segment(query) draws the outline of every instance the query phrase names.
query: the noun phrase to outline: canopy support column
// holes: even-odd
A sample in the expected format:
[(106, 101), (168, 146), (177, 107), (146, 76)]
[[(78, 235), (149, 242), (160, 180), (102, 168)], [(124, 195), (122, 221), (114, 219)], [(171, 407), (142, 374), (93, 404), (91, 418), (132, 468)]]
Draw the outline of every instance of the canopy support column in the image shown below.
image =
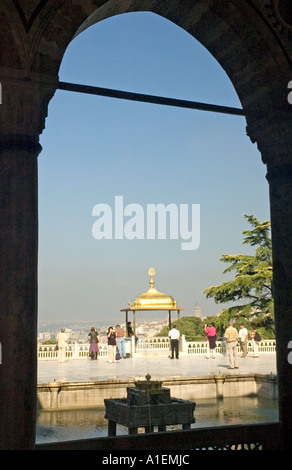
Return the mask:
[(171, 328), (171, 310), (169, 310), (169, 331)]

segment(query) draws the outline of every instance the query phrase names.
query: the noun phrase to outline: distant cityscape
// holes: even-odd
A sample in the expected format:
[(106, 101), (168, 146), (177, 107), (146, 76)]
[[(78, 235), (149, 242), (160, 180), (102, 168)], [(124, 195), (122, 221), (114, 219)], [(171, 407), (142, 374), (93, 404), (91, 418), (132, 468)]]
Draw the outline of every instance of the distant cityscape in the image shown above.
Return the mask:
[[(55, 342), (58, 333), (62, 327), (66, 327), (66, 332), (68, 336), (69, 343), (88, 343), (88, 334), (92, 326), (96, 327), (99, 334), (99, 338), (102, 343), (107, 341), (106, 335), (110, 324), (115, 327), (118, 322), (115, 320), (107, 320), (106, 325), (104, 321), (96, 322), (83, 321), (61, 322), (53, 322), (49, 321), (40, 323), (38, 327), (38, 345), (48, 341)], [(136, 320), (136, 335), (141, 338), (151, 338), (158, 334), (164, 327), (168, 325), (168, 316), (163, 319)], [(201, 311), (200, 307), (196, 306), (193, 313), (197, 317), (201, 317)], [(125, 322), (120, 322), (120, 325), (124, 328), (126, 327)]]
[[(141, 338), (152, 337), (159, 333), (168, 323), (167, 319), (162, 320), (136, 321), (136, 335)], [(88, 333), (93, 325), (90, 323), (81, 325), (72, 323), (66, 327), (66, 333), (68, 336), (69, 343), (88, 343)], [(57, 333), (60, 331), (61, 325), (54, 324), (48, 328), (44, 328), (43, 331), (39, 331), (38, 336), (38, 343), (40, 344), (49, 341), (55, 341)], [(107, 334), (109, 323), (105, 325), (95, 326), (99, 334), (99, 340), (102, 342), (106, 342), (107, 338)], [(119, 323), (124, 329), (125, 327), (125, 323)], [(111, 325), (115, 326), (118, 322), (112, 322)]]

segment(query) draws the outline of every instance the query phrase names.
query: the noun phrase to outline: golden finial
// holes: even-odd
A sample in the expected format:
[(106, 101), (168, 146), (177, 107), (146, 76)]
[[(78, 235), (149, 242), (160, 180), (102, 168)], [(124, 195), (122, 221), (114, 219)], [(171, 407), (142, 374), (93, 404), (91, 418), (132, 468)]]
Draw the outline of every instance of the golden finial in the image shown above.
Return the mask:
[(153, 268), (149, 268), (148, 274), (150, 275), (150, 280), (149, 282), (152, 289), (154, 286), (154, 281), (153, 277), (155, 274), (155, 269)]

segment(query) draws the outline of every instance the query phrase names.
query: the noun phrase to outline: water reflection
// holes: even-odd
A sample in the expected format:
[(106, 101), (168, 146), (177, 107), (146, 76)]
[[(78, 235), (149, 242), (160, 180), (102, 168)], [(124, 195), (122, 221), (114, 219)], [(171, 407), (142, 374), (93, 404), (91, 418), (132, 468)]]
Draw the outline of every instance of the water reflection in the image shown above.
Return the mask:
[[(278, 405), (276, 400), (272, 400), (255, 397), (241, 397), (239, 398), (226, 398), (221, 401), (215, 400), (196, 400), (196, 406), (195, 415), (196, 423), (192, 424), (191, 428), (207, 427), (229, 425), (258, 423), (269, 422), (278, 420)], [(107, 436), (107, 421), (104, 417), (105, 410), (102, 406), (102, 408), (71, 410), (48, 411), (40, 410), (38, 415), (37, 430), (37, 443), (63, 441), (79, 439), (103, 437)], [(117, 425), (117, 435), (127, 434), (127, 428)]]

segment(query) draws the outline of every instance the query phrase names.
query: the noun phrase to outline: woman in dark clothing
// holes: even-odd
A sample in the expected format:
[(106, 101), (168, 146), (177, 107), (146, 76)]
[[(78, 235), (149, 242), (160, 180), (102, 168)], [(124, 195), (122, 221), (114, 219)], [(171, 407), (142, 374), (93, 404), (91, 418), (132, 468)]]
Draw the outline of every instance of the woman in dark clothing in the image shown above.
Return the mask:
[(115, 362), (116, 360), (116, 346), (117, 342), (116, 338), (116, 334), (114, 331), (112, 326), (110, 327), (109, 327), (107, 336), (108, 338), (108, 362), (111, 363)]
[(99, 352), (98, 345), (99, 341), (98, 337), (98, 333), (94, 327), (92, 327), (90, 333), (87, 335), (90, 336), (90, 346), (89, 353), (91, 360), (97, 360), (98, 358), (98, 350)]

